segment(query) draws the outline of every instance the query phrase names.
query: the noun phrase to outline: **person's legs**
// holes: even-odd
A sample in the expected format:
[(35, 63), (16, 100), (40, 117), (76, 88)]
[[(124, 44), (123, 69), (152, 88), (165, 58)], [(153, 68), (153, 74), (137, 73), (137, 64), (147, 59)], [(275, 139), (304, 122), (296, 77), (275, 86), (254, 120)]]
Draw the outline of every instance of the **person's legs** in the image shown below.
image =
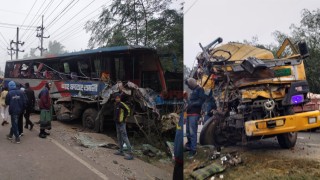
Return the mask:
[(25, 128), (28, 128), (28, 125), (30, 125), (30, 131), (33, 127), (33, 124), (30, 119), (30, 113), (31, 113), (30, 109), (26, 109), (26, 111), (24, 115), (26, 121)]
[(190, 155), (194, 155), (196, 153), (197, 141), (197, 135), (198, 125), (198, 121), (200, 117), (201, 116), (190, 116), (189, 119), (189, 124), (190, 122), (189, 126), (190, 136), (191, 141), (190, 146), (191, 152), (190, 150)]
[(18, 125), (19, 135), (23, 135), (23, 113), (21, 113), (18, 117)]
[(121, 138), (124, 144), (125, 143), (127, 146), (128, 150), (128, 154), (126, 154), (125, 159), (130, 160), (134, 159), (133, 158), (132, 152), (132, 148), (127, 135), (126, 127), (126, 123), (122, 123), (118, 126), (120, 126), (119, 131), (120, 129)]
[(20, 143), (18, 128), (18, 121), (19, 115), (11, 115), (11, 123), (12, 125), (10, 131), (10, 135), (9, 133), (8, 138), (12, 138), (13, 134), (15, 137), (17, 142), (19, 141)]
[(113, 154), (118, 155), (124, 155), (123, 150), (123, 141), (121, 137), (120, 128), (120, 124), (116, 123), (115, 122), (116, 127), (117, 137), (119, 149), (118, 151)]
[(189, 127), (190, 129), (189, 115), (187, 118), (186, 125), (186, 129), (187, 143), (185, 145), (185, 149), (186, 151), (190, 151), (191, 148), (190, 147), (191, 140), (190, 133)]

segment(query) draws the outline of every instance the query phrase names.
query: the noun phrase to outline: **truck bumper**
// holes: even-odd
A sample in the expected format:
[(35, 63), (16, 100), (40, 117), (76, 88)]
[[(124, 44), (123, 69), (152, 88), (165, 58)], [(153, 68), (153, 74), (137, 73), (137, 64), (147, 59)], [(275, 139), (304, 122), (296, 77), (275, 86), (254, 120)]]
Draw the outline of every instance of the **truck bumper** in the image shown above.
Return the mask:
[(246, 135), (249, 136), (258, 136), (273, 135), (291, 132), (293, 132), (310, 129), (320, 127), (320, 112), (318, 109), (317, 111), (313, 111), (300, 113), (297, 113), (293, 115), (282, 116), (269, 119), (252, 120), (250, 121), (245, 122), (245, 127)]

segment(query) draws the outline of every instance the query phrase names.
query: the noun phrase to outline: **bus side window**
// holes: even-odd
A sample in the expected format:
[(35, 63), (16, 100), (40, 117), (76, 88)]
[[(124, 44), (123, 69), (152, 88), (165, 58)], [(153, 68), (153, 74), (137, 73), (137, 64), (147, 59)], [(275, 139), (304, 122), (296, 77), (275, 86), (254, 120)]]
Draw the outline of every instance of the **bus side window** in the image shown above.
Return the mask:
[(19, 77), (20, 73), (21, 64), (19, 63), (17, 63), (14, 65), (13, 76), (15, 78)]

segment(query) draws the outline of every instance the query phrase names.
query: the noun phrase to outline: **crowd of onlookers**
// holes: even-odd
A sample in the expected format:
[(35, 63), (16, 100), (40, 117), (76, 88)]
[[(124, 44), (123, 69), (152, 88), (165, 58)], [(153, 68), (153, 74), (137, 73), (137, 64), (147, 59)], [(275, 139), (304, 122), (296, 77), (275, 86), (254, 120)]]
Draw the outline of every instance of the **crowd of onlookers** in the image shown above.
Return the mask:
[[(35, 95), (34, 91), (30, 87), (29, 83), (25, 83), (24, 86), (18, 85), (13, 81), (11, 81), (6, 84), (4, 82), (1, 88), (0, 101), (0, 113), (2, 121), (1, 125), (4, 126), (11, 123), (11, 127), (8, 135), (7, 136), (8, 139), (11, 140), (15, 137), (15, 143), (20, 143), (20, 137), (24, 135), (23, 132), (23, 127), (26, 129), (33, 130), (34, 124), (30, 119), (30, 115), (34, 110), (36, 104)], [(39, 95), (39, 100), (38, 104), (40, 111), (40, 119), (38, 123), (40, 124), (40, 130), (39, 137), (44, 138), (50, 134), (44, 130), (51, 129), (51, 114), (50, 110), (51, 106), (50, 96), (49, 95), (50, 83), (46, 83), (45, 87), (41, 91)], [(25, 126), (23, 126), (23, 119), (25, 119)]]

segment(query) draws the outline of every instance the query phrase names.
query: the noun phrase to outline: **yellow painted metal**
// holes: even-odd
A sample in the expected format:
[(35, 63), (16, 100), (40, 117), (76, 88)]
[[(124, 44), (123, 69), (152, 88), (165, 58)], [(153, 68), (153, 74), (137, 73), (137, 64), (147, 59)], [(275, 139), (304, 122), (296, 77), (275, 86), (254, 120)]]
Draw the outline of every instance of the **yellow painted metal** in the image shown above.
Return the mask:
[[(320, 112), (318, 109), (317, 111), (313, 111), (300, 113), (297, 113), (293, 115), (282, 116), (270, 119), (267, 119), (253, 120), (245, 122), (245, 127), (247, 137), (248, 136), (258, 136), (271, 135), (275, 135), (283, 133), (293, 132), (305, 130), (320, 127)], [(267, 128), (266, 126), (260, 125), (259, 124), (267, 123), (267, 121), (271, 121), (273, 120), (284, 120), (284, 125), (275, 127), (273, 128)], [(316, 123), (310, 124), (309, 123), (308, 119), (312, 117), (316, 117), (317, 119)]]
[[(274, 59), (274, 58), (273, 54), (269, 51), (264, 49), (262, 49), (252, 46), (240, 43), (237, 43), (233, 42), (231, 43), (225, 44), (218, 47), (214, 49), (211, 53), (215, 52), (217, 50), (223, 50), (228, 51), (232, 54), (231, 61), (239, 60), (243, 60), (249, 57), (255, 57), (259, 59)], [(222, 52), (217, 52), (213, 54), (216, 56), (222, 56), (226, 58), (229, 56), (226, 53)]]
[(285, 95), (285, 89), (283, 89), (279, 91), (272, 91), (271, 93), (272, 97), (270, 96), (270, 92), (266, 90), (247, 90), (242, 92), (242, 99), (256, 99), (258, 97), (263, 97), (269, 99), (271, 98), (276, 99), (283, 98)]

